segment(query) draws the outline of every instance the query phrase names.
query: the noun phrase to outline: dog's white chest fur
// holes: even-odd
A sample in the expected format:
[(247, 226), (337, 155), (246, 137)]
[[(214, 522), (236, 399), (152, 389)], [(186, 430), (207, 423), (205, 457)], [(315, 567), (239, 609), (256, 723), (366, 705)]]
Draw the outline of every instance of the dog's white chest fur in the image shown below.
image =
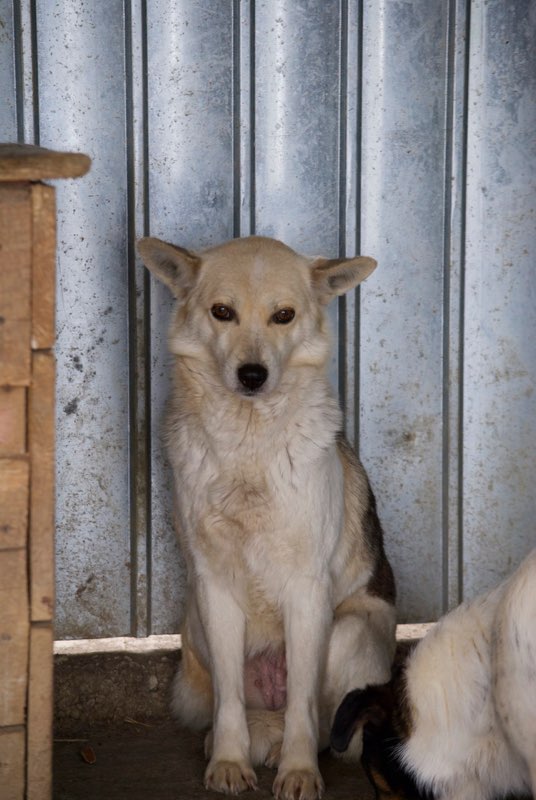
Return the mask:
[(286, 579), (285, 570), (295, 571), (297, 563), (310, 573), (324, 574), (328, 562), (336, 546), (342, 523), (343, 476), (335, 441), (336, 431), (340, 424), (340, 411), (325, 389), (319, 389), (323, 402), (316, 407), (292, 407), (286, 399), (258, 410), (244, 403), (238, 414), (226, 406), (224, 398), (215, 408), (203, 410), (202, 419), (185, 418), (174, 431), (181, 444), (173, 449), (175, 471), (181, 478), (177, 483), (178, 499), (184, 536), (196, 554), (198, 568), (202, 569), (203, 557), (209, 557), (213, 570), (214, 556), (227, 576), (234, 575), (237, 581), (243, 571), (265, 582), (267, 591)]
[(186, 417), (173, 430), (178, 440), (171, 450), (176, 477), (181, 536), (198, 575), (208, 574), (213, 581), (217, 573), (248, 616), (247, 652), (256, 652), (285, 640), (279, 599), (289, 581), (296, 581), (298, 574), (316, 577), (323, 586), (330, 582), (330, 564), (342, 533), (343, 475), (336, 444), (336, 433), (340, 423), (340, 412), (325, 386), (318, 406), (301, 408), (280, 397), (277, 403), (254, 409), (246, 401), (238, 411), (236, 403), (230, 409), (223, 398), (211, 409), (204, 406), (198, 418)]

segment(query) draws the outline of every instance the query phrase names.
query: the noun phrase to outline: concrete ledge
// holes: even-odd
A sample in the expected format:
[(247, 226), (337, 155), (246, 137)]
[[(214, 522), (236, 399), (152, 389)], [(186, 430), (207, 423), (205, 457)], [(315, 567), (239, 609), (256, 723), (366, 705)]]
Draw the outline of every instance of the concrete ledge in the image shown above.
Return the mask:
[[(180, 634), (170, 634), (168, 635), (154, 635), (142, 638), (128, 637), (123, 637), (96, 639), (59, 640), (54, 642), (54, 655), (77, 655), (99, 653), (115, 653), (119, 652), (138, 653), (149, 653), (179, 650), (182, 642)], [(402, 624), (397, 626), (397, 640), (413, 640), (422, 638), (436, 623), (426, 623)]]
[(143, 638), (125, 637), (94, 639), (62, 640), (54, 642), (54, 655), (76, 655), (100, 653), (117, 653), (121, 652), (132, 653), (149, 653), (181, 650), (181, 637), (179, 633), (171, 635), (155, 635)]

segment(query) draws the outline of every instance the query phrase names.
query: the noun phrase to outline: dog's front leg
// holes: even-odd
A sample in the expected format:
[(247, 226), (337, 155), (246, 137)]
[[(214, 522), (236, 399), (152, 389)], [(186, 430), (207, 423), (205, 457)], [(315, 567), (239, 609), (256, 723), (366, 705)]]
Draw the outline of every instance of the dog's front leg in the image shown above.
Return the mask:
[(273, 789), (275, 796), (281, 800), (315, 800), (322, 795), (324, 788), (317, 761), (318, 739), (318, 707), (319, 689), (331, 613), (325, 580), (293, 577), (286, 587), (283, 606), (287, 668), (287, 708), (285, 718), (285, 729), (280, 763)]
[(250, 744), (245, 712), (244, 691), (244, 662), (245, 616), (229, 590), (220, 585), (217, 577), (208, 579), (200, 579), (198, 585), (198, 600), (201, 617), (207, 640), (210, 656), (214, 698), (213, 741), (212, 755), (205, 773), (205, 786), (217, 791), (234, 794), (249, 788), (256, 788), (256, 776), (251, 766), (249, 751)]

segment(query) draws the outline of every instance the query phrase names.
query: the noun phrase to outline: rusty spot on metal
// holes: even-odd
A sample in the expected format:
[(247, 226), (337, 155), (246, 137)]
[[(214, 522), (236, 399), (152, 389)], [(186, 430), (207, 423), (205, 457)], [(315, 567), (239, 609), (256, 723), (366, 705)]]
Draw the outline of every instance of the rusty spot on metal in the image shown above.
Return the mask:
[(92, 573), (83, 584), (80, 585), (77, 590), (75, 595), (77, 599), (80, 599), (85, 592), (89, 589), (97, 577)]

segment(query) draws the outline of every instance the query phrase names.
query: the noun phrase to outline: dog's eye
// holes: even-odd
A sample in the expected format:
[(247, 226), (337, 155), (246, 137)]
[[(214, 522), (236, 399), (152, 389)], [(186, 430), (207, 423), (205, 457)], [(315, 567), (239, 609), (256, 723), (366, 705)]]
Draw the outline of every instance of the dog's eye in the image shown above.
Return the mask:
[(212, 316), (218, 320), (223, 321), (230, 321), (234, 320), (236, 316), (236, 312), (231, 308), (225, 305), (221, 304), (216, 304), (212, 306), (211, 311)]
[(294, 319), (295, 315), (295, 310), (291, 308), (283, 308), (273, 314), (272, 321), (277, 324), (288, 324)]

